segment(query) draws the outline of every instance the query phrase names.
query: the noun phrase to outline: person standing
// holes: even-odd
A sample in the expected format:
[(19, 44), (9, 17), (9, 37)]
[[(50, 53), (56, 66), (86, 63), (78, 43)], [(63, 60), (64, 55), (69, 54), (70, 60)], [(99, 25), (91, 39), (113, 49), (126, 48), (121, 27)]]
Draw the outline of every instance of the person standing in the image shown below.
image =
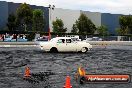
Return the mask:
[(6, 37), (4, 33), (2, 37), (3, 38), (3, 42), (5, 38)]

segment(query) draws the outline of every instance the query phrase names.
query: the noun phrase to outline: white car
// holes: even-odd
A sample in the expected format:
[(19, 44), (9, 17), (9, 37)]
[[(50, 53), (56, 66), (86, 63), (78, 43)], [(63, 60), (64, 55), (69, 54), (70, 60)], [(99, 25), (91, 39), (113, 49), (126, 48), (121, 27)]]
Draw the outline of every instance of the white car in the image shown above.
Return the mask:
[(69, 37), (57, 37), (55, 38), (54, 38), (47, 42), (40, 42), (39, 44), (39, 48), (40, 46), (41, 50), (43, 50), (47, 52), (79, 52), (80, 51), (84, 53), (87, 52), (87, 51), (92, 49), (92, 45), (91, 45), (88, 43), (84, 42), (80, 42), (74, 41)]

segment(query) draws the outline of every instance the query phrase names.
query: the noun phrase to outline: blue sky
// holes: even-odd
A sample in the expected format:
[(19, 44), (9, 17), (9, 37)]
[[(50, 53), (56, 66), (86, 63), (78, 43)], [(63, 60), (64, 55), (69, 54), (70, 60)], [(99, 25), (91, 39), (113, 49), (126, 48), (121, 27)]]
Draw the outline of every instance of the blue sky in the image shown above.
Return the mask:
[(71, 9), (74, 10), (81, 10), (95, 12), (109, 13), (120, 14), (132, 14), (132, 4), (131, 6), (132, 0), (0, 0), (1, 1), (6, 1), (10, 2), (23, 3), (25, 2), (29, 4), (35, 5), (48, 6), (49, 4), (57, 6), (55, 7), (57, 8)]

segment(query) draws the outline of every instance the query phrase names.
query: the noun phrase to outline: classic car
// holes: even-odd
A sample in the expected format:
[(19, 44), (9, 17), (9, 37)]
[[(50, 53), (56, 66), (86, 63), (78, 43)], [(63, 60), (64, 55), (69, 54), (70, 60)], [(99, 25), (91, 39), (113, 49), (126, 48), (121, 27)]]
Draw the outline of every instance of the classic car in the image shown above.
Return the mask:
[(34, 40), (36, 41), (48, 41), (48, 37), (50, 36), (41, 36), (43, 37), (39, 37)]
[(77, 41), (73, 41), (72, 38), (68, 37), (57, 37), (50, 40), (51, 41), (43, 42), (39, 42), (39, 47), (42, 48), (40, 49), (45, 51), (48, 52), (83, 52), (83, 53), (87, 52), (87, 51), (92, 49), (92, 45), (91, 45), (88, 43), (81, 41), (83, 42)]

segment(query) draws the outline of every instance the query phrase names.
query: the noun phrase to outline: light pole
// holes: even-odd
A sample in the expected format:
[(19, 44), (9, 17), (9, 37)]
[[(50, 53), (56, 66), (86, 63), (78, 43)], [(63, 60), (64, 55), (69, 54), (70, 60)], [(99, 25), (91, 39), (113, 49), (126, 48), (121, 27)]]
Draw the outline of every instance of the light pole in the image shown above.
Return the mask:
[(51, 37), (50, 32), (52, 24), (52, 18), (51, 20), (52, 12), (50, 11), (54, 10), (55, 6), (56, 5), (49, 5), (48, 9), (49, 7), (49, 41)]
[(51, 22), (52, 18), (51, 20), (51, 13), (52, 15), (51, 10), (54, 10), (55, 6), (56, 5), (49, 5), (49, 15), (50, 15), (49, 19)]
[(52, 10), (54, 10), (55, 6), (56, 5), (49, 5), (49, 27), (51, 30), (52, 19), (51, 18), (52, 14)]

